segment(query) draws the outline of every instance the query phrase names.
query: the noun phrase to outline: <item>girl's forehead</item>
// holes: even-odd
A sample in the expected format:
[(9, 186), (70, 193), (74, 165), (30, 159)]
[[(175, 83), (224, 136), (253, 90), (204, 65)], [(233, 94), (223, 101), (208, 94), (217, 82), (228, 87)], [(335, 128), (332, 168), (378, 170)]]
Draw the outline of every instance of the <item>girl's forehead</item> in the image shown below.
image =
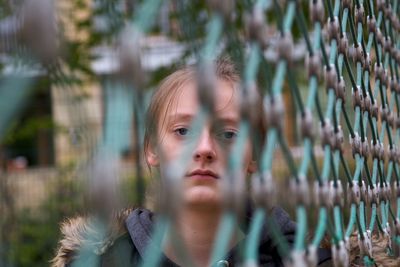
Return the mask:
[[(199, 101), (197, 87), (197, 83), (190, 81), (181, 87), (176, 93), (171, 102), (171, 107), (165, 112), (170, 115), (176, 113), (180, 113), (197, 112), (201, 105)], [(239, 112), (239, 102), (238, 95), (232, 83), (224, 80), (218, 79), (214, 91), (214, 101), (215, 109), (216, 113), (235, 112)]]

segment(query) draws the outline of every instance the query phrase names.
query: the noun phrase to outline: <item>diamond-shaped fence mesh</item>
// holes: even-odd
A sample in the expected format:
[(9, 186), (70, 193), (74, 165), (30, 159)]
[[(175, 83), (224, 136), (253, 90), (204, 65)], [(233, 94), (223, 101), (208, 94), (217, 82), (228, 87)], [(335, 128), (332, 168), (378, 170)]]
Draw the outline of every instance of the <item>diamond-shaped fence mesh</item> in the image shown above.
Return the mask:
[[(183, 65), (196, 63), (196, 81), (200, 108), (189, 125), (193, 132), (200, 132), (208, 121), (216, 116), (214, 92), (218, 91), (214, 70), (217, 59), (230, 57), (239, 71), (240, 121), (236, 127), (237, 136), (225, 156), (227, 168), (219, 191), (223, 208), (214, 241), (209, 250), (209, 264), (240, 264), (246, 266), (258, 266), (263, 261), (260, 257), (260, 240), (266, 230), (276, 246), (276, 257), (269, 264), (292, 266), (317, 266), (321, 246), (331, 253), (331, 266), (399, 266), (400, 230), (400, 75), (400, 9), (398, 0), (230, 1), (74, 1), (0, 1), (0, 44), (1, 59), (0, 110), (1, 193), (0, 198), (0, 266), (43, 266), (56, 252), (59, 221), (78, 212), (91, 214), (87, 233), (74, 251), (57, 251), (66, 258), (69, 252), (74, 255), (70, 266), (96, 266), (104, 262), (103, 256), (115, 240), (103, 240), (113, 232), (108, 229), (110, 215), (126, 206), (153, 206), (157, 211), (149, 238), (140, 254), (140, 266), (158, 266), (163, 260), (165, 235), (172, 240), (172, 252), (182, 266), (195, 266), (196, 259), (189, 252), (176, 225), (184, 190), (182, 183), (197, 142), (189, 142), (172, 161), (166, 161), (161, 170), (148, 170), (143, 158), (147, 106), (161, 79)], [(234, 261), (225, 260), (238, 224), (243, 223), (248, 201), (252, 215)], [(273, 214), (274, 206), (283, 206), (294, 216), (295, 232), (289, 241), (282, 233), (282, 226)], [(251, 140), (258, 156), (256, 171), (247, 179), (241, 174), (247, 140)], [(47, 238), (43, 229), (34, 226), (48, 223), (53, 228), (49, 243), (36, 245), (34, 241)], [(260, 113), (266, 121), (265, 136), (255, 135)], [(115, 246), (115, 258), (126, 252), (123, 247)], [(149, 198), (151, 191), (161, 197)], [(161, 185), (152, 186), (157, 178)], [(201, 136), (193, 135), (195, 141)]]

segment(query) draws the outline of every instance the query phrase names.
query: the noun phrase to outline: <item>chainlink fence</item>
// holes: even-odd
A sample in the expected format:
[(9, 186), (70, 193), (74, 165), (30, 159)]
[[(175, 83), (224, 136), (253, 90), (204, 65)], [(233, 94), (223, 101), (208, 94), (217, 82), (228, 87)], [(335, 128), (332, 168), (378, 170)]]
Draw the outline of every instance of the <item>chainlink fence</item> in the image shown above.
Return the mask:
[[(179, 184), (190, 154), (191, 146), (171, 165), (162, 190), (168, 201), (163, 203), (146, 199), (145, 192), (157, 174), (150, 175), (142, 159), (145, 112), (150, 96), (160, 79), (180, 65), (197, 62), (200, 70), (199, 91), (202, 108), (192, 124), (195, 129), (211, 116), (213, 63), (218, 58), (226, 54), (237, 64), (241, 75), (241, 119), (238, 137), (229, 156), (229, 169), (224, 198), (227, 203), (213, 249), (211, 262), (217, 262), (227, 251), (234, 226), (239, 220), (246, 198), (254, 199), (254, 212), (241, 260), (244, 266), (257, 266), (259, 239), (263, 225), (267, 225), (286, 266), (316, 266), (317, 248), (327, 241), (330, 245), (335, 266), (365, 265), (398, 266), (400, 239), (400, 151), (398, 146), (400, 135), (400, 39), (399, 0), (229, 1), (205, 1), (73, 1), (0, 1), (0, 56), (1, 66), (0, 95), (1, 209), (0, 266), (44, 266), (53, 254), (58, 237), (58, 222), (79, 212), (90, 211), (100, 217), (126, 205), (162, 207), (155, 223), (152, 242), (161, 245), (165, 233), (170, 231), (179, 198)], [(245, 141), (251, 136), (258, 93), (262, 98), (267, 127), (264, 146), (259, 139), (261, 156), (257, 171), (250, 179), (249, 191), (239, 175)], [(289, 247), (269, 211), (275, 205), (282, 205), (292, 213), (297, 224), (294, 245)], [(28, 251), (32, 252), (36, 239), (46, 238), (43, 229), (35, 228), (22, 235), (26, 222), (49, 223), (52, 234), (48, 243), (36, 245), (36, 255), (29, 257)], [(156, 245), (147, 250), (142, 266), (158, 266), (162, 250)], [(184, 257), (189, 267), (190, 258)]]

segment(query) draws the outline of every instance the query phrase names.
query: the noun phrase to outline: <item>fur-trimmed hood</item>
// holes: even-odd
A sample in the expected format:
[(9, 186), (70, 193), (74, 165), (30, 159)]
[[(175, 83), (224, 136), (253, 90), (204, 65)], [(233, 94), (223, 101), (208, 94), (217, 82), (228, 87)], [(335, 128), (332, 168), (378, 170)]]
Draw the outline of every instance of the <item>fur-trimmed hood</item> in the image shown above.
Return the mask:
[[(102, 255), (112, 246), (117, 239), (133, 229), (138, 229), (143, 232), (130, 237), (138, 249), (138, 253), (141, 254), (141, 249), (138, 244), (145, 247), (145, 240), (150, 233), (146, 226), (151, 226), (151, 212), (145, 210), (137, 209), (135, 211), (131, 208), (114, 214), (110, 220), (111, 224), (107, 227), (102, 227), (98, 220), (93, 217), (80, 217), (69, 219), (62, 223), (61, 228), (62, 239), (60, 240), (56, 255), (51, 262), (51, 267), (64, 267), (71, 263), (78, 255), (77, 254), (85, 247), (95, 254)], [(392, 267), (400, 266), (400, 259), (392, 256), (388, 256), (386, 250), (389, 240), (385, 237), (381, 235), (372, 235), (373, 251), (374, 258), (378, 266)], [(351, 266), (363, 266), (362, 259), (358, 245), (357, 233), (354, 233), (349, 240), (350, 258)], [(290, 235), (289, 239), (293, 238), (292, 233), (293, 225), (291, 221), (288, 221), (285, 212), (280, 209), (275, 209), (273, 213), (278, 220), (279, 225), (283, 227), (282, 231)], [(142, 218), (139, 220), (129, 220), (130, 217)], [(268, 238), (264, 236), (264, 241)], [(136, 224), (145, 224), (140, 226)]]
[[(106, 227), (93, 217), (81, 217), (65, 221), (61, 226), (62, 237), (55, 257), (52, 261), (52, 267), (62, 267), (69, 266), (73, 261), (78, 263), (83, 266), (95, 266), (101, 264), (108, 266), (133, 266), (139, 262), (143, 258), (145, 249), (151, 238), (153, 222), (153, 213), (144, 209), (128, 209), (114, 215), (110, 220), (110, 225)], [(264, 229), (260, 238), (260, 262), (264, 266), (272, 266), (281, 265), (279, 256), (276, 245), (269, 233), (268, 229)], [(281, 232), (289, 243), (293, 244), (296, 225), (289, 217), (287, 213), (280, 208), (276, 207), (271, 211)], [(318, 255), (320, 264), (330, 259), (330, 255), (329, 250), (318, 249)], [(237, 260), (237, 248), (233, 248), (226, 256), (225, 260), (234, 264)], [(163, 256), (163, 266), (177, 266), (174, 262)], [(248, 219), (251, 220), (251, 214), (249, 214)], [(116, 251), (123, 254), (116, 255)]]
[(51, 267), (64, 267), (71, 262), (83, 246), (87, 246), (92, 248), (93, 252), (99, 255), (103, 254), (114, 242), (119, 237), (127, 232), (125, 224), (126, 219), (133, 209), (130, 208), (114, 214), (110, 220), (110, 224), (106, 227), (104, 227), (93, 217), (79, 217), (68, 219), (61, 224), (61, 233), (62, 237), (59, 242), (59, 246), (57, 250), (56, 255), (51, 262)]

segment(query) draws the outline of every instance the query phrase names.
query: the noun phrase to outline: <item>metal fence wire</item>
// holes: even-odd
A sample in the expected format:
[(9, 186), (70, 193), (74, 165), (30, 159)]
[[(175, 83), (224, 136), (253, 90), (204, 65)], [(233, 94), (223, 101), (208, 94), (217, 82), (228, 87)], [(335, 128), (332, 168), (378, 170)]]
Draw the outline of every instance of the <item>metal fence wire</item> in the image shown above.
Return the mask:
[[(145, 113), (152, 85), (147, 78), (153, 74), (143, 64), (143, 40), (153, 34), (159, 11), (173, 5), (180, 39), (187, 53), (184, 58), (198, 63), (201, 107), (190, 128), (200, 129), (206, 120), (214, 116), (211, 93), (214, 89), (210, 73), (217, 58), (226, 53), (232, 41), (241, 47), (238, 54), (229, 56), (240, 62), (241, 87), (241, 119), (237, 137), (228, 156), (229, 171), (223, 189), (225, 206), (213, 247), (210, 263), (216, 263), (226, 255), (235, 225), (242, 221), (243, 204), (250, 198), (254, 200), (252, 220), (248, 228), (248, 236), (240, 255), (243, 266), (258, 266), (260, 237), (266, 224), (285, 266), (317, 266), (317, 250), (324, 240), (329, 240), (334, 266), (353, 266), (355, 257), (360, 265), (399, 266), (400, 230), (400, 151), (398, 146), (400, 139), (400, 39), (399, 0), (351, 0), (273, 1), (263, 0), (242, 2), (209, 0), (198, 17), (204, 21), (204, 25), (191, 25), (189, 11), (190, 1), (171, 1), (168, 5), (159, 0), (140, 1), (131, 11), (131, 5), (115, 2), (94, 1), (95, 6), (108, 6), (105, 25), (119, 27), (118, 38), (111, 37), (107, 45), (116, 45), (118, 51), (111, 60), (119, 66), (112, 77), (90, 74), (101, 82), (104, 102), (101, 136), (93, 137), (84, 122), (90, 111), (83, 109), (73, 92), (80, 84), (71, 84), (72, 70), (58, 58), (63, 56), (57, 48), (61, 41), (51, 25), (54, 15), (50, 1), (26, 1), (25, 10), (41, 10), (41, 16), (25, 14), (22, 20), (12, 26), (25, 38), (3, 37), (1, 49), (8, 62), (3, 64), (0, 88), (0, 138), (4, 137), (13, 119), (26, 102), (38, 76), (49, 75), (53, 87), (68, 98), (70, 120), (80, 127), (87, 154), (79, 160), (76, 171), (86, 177), (86, 193), (91, 200), (87, 207), (98, 219), (96, 236), (89, 236), (73, 266), (95, 266), (98, 259), (91, 257), (98, 235), (106, 235), (106, 218), (119, 207), (118, 192), (114, 191), (120, 171), (121, 152), (133, 142), (136, 205), (144, 206), (147, 171), (142, 162)], [(142, 267), (159, 266), (162, 255), (162, 243), (166, 233), (174, 237), (176, 251), (186, 251), (173, 226), (181, 193), (180, 187), (193, 147), (188, 146), (168, 167), (168, 177), (163, 177), (162, 196), (154, 206), (159, 207), (151, 239), (143, 258)], [(267, 129), (257, 172), (250, 177), (249, 190), (239, 174), (246, 142), (252, 135), (253, 115), (258, 112), (253, 95), (262, 97)], [(278, 191), (281, 184), (289, 185), (286, 193), (294, 200), (289, 203), (295, 214), (296, 230), (293, 245), (288, 243), (270, 212), (272, 207), (286, 201)], [(297, 132), (291, 134), (297, 137), (300, 156), (293, 156), (294, 148), (288, 143), (287, 123)], [(126, 22), (112, 16), (122, 6), (128, 9)], [(288, 175), (276, 172), (277, 154), (281, 155), (280, 164)], [(181, 259), (188, 266), (194, 266), (188, 254), (182, 252)], [(285, 92), (293, 101), (293, 107), (284, 100)], [(238, 14), (244, 14), (236, 25)], [(194, 35), (199, 28), (203, 35)], [(169, 14), (165, 12), (161, 24)]]

